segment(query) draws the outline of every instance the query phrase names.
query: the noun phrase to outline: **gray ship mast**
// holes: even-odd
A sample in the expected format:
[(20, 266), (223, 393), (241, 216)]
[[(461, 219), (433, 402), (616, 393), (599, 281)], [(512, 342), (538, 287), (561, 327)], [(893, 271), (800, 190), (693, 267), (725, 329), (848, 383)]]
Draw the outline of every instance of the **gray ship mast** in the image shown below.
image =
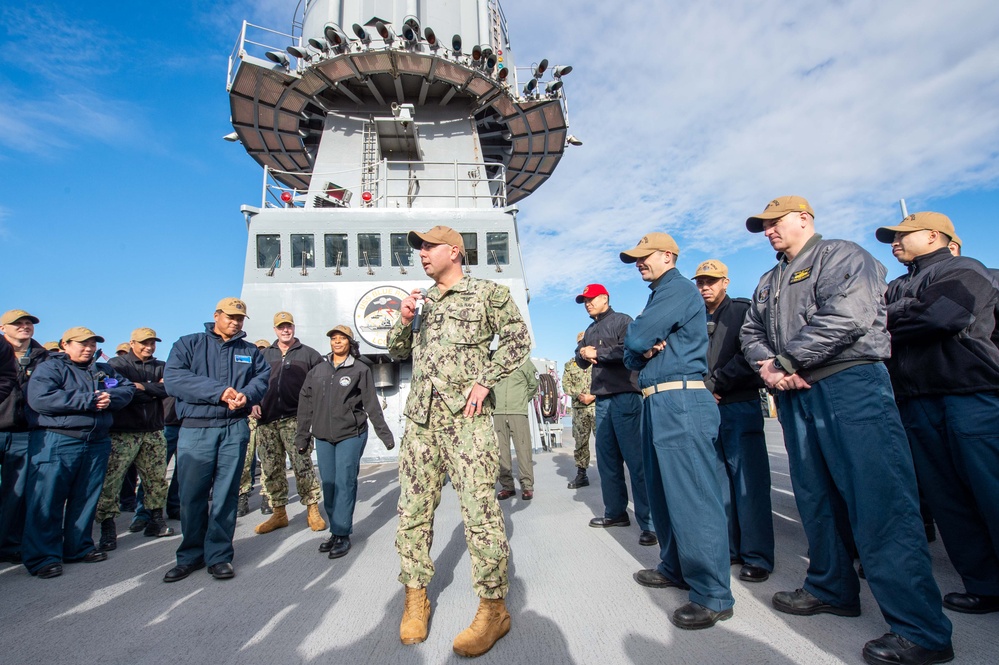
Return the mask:
[[(284, 309), (295, 314), (299, 339), (323, 352), (329, 351), (324, 331), (343, 322), (357, 330), (362, 352), (372, 366), (390, 425), (401, 435), (402, 410), (411, 368), (388, 358), (384, 342), (402, 299), (412, 288), (427, 287), (428, 281), (406, 241), (406, 231), (444, 223), (461, 232), (468, 252), (466, 273), (507, 284), (529, 323), (528, 296), (517, 232), (515, 203), (535, 191), (555, 170), (568, 144), (578, 143), (568, 134), (568, 117), (563, 78), (572, 68), (541, 60), (524, 69), (516, 68), (505, 19), (498, 0), (310, 0), (298, 8), (289, 34), (245, 23), (229, 60), (228, 85), (233, 132), (225, 138), (239, 142), (264, 169), (260, 206), (241, 206), (249, 230), (242, 294), (251, 313), (246, 328), (250, 337), (272, 339), (271, 314)], [(374, 450), (373, 458), (392, 457), (386, 450)]]

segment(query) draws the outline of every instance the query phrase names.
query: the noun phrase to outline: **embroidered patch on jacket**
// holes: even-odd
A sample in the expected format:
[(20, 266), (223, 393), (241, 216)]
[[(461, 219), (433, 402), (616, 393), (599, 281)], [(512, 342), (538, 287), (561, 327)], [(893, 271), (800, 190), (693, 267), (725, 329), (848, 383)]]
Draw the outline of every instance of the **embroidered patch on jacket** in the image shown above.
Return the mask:
[(799, 270), (793, 273), (789, 281), (789, 284), (792, 284), (803, 281), (809, 278), (811, 274), (812, 268), (810, 265), (809, 267), (801, 270)]
[(235, 355), (233, 360), (237, 363), (252, 363), (252, 358), (248, 355)]
[(342, 387), (346, 387), (350, 385), (352, 379), (348, 376), (344, 376), (339, 379), (339, 383)]
[(760, 303), (765, 303), (769, 300), (771, 287), (769, 285), (765, 285), (758, 291), (757, 296), (757, 301)]

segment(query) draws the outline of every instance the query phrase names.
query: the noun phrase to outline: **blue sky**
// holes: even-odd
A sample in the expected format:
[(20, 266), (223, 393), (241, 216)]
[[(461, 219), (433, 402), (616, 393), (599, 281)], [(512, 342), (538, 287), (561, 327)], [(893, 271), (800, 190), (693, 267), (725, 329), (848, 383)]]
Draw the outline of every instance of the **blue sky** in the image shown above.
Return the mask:
[[(910, 211), (936, 210), (952, 217), (970, 255), (999, 267), (999, 159), (999, 5), (993, 2), (802, 1), (614, 3), (580, 0), (567, 12), (563, 3), (508, 0), (503, 3), (518, 64), (546, 59), (575, 67), (566, 82), (572, 132), (585, 144), (569, 150), (551, 180), (519, 205), (538, 355), (564, 361), (588, 320), (572, 298), (588, 281), (606, 283), (616, 309), (636, 315), (648, 296), (633, 267), (619, 263), (617, 255), (651, 229), (672, 233), (681, 247), (680, 270), (688, 276), (705, 257), (719, 258), (731, 267), (732, 295), (748, 295), (774, 258), (763, 238), (746, 233), (743, 221), (776, 196), (795, 193), (812, 201), (820, 233), (861, 242), (896, 275), (902, 269), (873, 237), (875, 227), (899, 221), (898, 199), (905, 197)], [(259, 202), (261, 172), (240, 146), (220, 139), (230, 131), (225, 66), (243, 19), (287, 32), (296, 0), (257, 0), (250, 2), (96, 3), (7, 1), (0, 10), (0, 241), (11, 264), (0, 284), (0, 309), (25, 308), (42, 319), (35, 336), (45, 342), (73, 325), (86, 325), (107, 337), (110, 348), (137, 326), (153, 326), (167, 342), (200, 328), (220, 297), (240, 293), (246, 230), (238, 206)]]

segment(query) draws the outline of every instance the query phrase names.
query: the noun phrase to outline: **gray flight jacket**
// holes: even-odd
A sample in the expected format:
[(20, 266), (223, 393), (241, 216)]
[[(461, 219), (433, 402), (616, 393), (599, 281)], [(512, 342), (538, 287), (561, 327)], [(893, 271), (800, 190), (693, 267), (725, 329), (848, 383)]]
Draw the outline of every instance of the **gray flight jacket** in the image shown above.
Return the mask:
[(799, 372), (806, 381), (816, 381), (855, 364), (884, 361), (890, 354), (890, 339), (886, 327), (885, 282), (886, 268), (864, 249), (853, 242), (841, 240), (824, 240), (816, 233), (790, 263), (782, 253), (775, 267), (763, 275), (756, 290), (740, 334), (744, 354), (753, 367), (757, 362), (780, 356), (782, 363)]

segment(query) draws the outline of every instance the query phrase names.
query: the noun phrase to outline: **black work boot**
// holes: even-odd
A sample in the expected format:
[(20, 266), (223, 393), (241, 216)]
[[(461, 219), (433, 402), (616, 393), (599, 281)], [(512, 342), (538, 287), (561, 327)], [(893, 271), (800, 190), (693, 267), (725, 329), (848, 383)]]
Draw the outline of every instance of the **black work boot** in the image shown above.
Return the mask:
[(265, 515), (269, 515), (273, 514), (273, 509), (271, 505), (270, 501), (267, 496), (261, 494), (261, 514)]
[(248, 502), (249, 496), (248, 494), (240, 494), (238, 498), (237, 513), (236, 512), (237, 517), (243, 517), (247, 515), (250, 511)]
[(98, 549), (105, 552), (115, 550), (117, 537), (116, 526), (115, 522), (113, 518), (107, 518), (101, 522), (101, 535), (99, 540)]
[(162, 509), (154, 509), (150, 511), (151, 515), (143, 534), (148, 537), (162, 537), (174, 535), (174, 530), (166, 525), (163, 515)]
[(574, 489), (589, 486), (589, 482), (585, 468), (577, 468), (577, 475), (568, 485), (568, 489)]

